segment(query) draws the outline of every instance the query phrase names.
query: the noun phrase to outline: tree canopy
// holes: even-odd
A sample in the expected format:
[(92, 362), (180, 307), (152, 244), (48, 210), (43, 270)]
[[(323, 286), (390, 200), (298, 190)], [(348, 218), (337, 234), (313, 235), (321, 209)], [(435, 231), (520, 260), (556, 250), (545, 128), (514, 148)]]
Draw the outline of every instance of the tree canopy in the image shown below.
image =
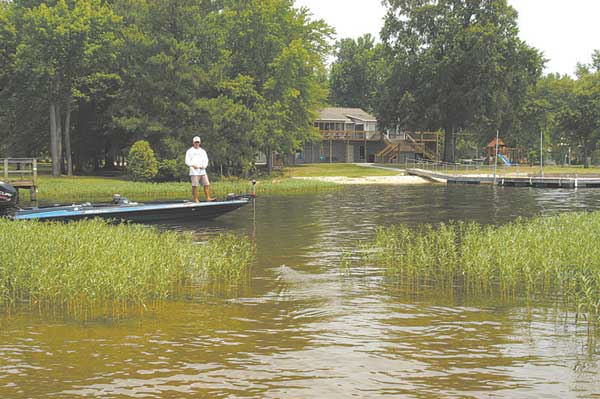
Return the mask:
[(517, 12), (503, 0), (385, 0), (388, 9), (382, 34), (385, 50), (385, 62), (389, 65), (377, 111), (380, 120), (385, 127), (392, 127), (445, 130), (444, 160), (453, 161), (455, 140), (458, 133), (465, 129), (489, 130), (506, 129), (513, 124), (516, 114), (524, 102), (528, 87), (536, 82), (541, 74), (543, 63), (542, 55), (518, 38)]
[[(325, 62), (329, 49), (327, 42), (332, 31), (322, 20), (310, 20), (308, 10), (295, 8), (293, 0), (250, 0), (246, 1), (174, 0), (147, 2), (136, 0), (60, 0), (48, 1), (17, 0), (0, 4), (0, 82), (3, 86), (0, 122), (7, 137), (4, 153), (51, 154), (55, 173), (60, 173), (65, 158), (64, 170), (70, 172), (73, 154), (75, 168), (81, 171), (102, 165), (110, 167), (117, 156), (126, 154), (132, 142), (145, 139), (164, 157), (176, 157), (194, 135), (201, 135), (205, 146), (209, 147), (213, 163), (234, 174), (248, 170), (259, 151), (267, 153), (292, 151), (303, 141), (315, 135), (312, 123), (317, 110), (326, 103)], [(19, 149), (17, 143), (35, 141), (39, 146)]]
[(381, 54), (381, 45), (375, 45), (375, 39), (369, 33), (355, 40), (350, 38), (341, 39), (336, 45), (336, 58), (331, 67), (330, 76), (330, 103), (336, 106), (361, 108), (368, 111), (373, 111), (378, 81), (378, 64)]

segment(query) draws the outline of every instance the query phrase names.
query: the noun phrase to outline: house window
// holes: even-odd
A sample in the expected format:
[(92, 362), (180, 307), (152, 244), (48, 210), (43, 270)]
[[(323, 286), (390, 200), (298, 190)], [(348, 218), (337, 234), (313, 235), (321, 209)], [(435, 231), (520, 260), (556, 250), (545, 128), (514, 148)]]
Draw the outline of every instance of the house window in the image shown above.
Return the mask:
[(361, 145), (359, 148), (359, 158), (360, 160), (364, 160), (365, 158), (365, 146)]

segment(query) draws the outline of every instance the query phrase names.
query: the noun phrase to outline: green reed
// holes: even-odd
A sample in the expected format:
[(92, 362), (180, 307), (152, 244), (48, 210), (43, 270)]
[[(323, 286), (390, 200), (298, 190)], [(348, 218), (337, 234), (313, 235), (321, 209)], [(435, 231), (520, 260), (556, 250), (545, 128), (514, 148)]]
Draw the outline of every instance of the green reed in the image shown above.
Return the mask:
[(135, 309), (142, 310), (150, 306), (158, 306), (161, 302), (177, 296), (183, 289), (200, 280), (207, 281), (218, 280), (235, 283), (248, 269), (254, 260), (254, 248), (249, 239), (230, 235), (223, 235), (201, 244), (193, 242), (191, 235), (172, 232), (161, 232), (154, 228), (140, 225), (112, 225), (98, 220), (64, 224), (56, 223), (20, 222), (0, 219), (0, 308), (10, 311), (13, 307), (22, 304), (33, 304), (42, 309), (65, 309), (68, 313), (84, 319), (102, 314), (114, 317)]
[(590, 316), (588, 320), (600, 320), (600, 212), (590, 213), (566, 213), (558, 216), (533, 218), (529, 220), (519, 219), (507, 225), (496, 227), (462, 222), (439, 225), (435, 227), (428, 225), (411, 228), (404, 226), (380, 227), (364, 255), (381, 267), (400, 284), (416, 290), (426, 286), (432, 286), (444, 288), (459, 287), (471, 293), (497, 293), (505, 297), (542, 295), (561, 297), (564, 303), (577, 309), (578, 314)]
[[(191, 184), (186, 182), (160, 183), (153, 183), (135, 182), (117, 178), (95, 177), (55, 177), (43, 176), (39, 180), (39, 186), (38, 199), (42, 201), (53, 201), (57, 202), (74, 201), (110, 201), (112, 194), (117, 193), (134, 200), (169, 199), (191, 199)], [(292, 194), (302, 192), (314, 192), (338, 188), (339, 186), (333, 183), (285, 178), (259, 180), (256, 185), (256, 191), (258, 195), (273, 194)], [(252, 192), (253, 188), (249, 180), (239, 179), (229, 179), (211, 183), (211, 188), (214, 195), (222, 198), (230, 193), (242, 194)], [(22, 191), (23, 199), (28, 200), (29, 196), (28, 192)]]

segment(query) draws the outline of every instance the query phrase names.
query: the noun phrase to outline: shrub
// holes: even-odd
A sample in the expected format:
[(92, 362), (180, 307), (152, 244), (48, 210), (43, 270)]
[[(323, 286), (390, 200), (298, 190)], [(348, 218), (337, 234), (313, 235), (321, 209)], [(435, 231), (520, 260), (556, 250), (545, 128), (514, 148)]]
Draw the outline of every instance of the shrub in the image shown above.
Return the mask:
[(185, 164), (183, 157), (179, 159), (167, 159), (160, 161), (158, 169), (158, 173), (154, 179), (158, 182), (181, 181), (187, 180), (189, 173), (189, 168)]
[(138, 141), (132, 145), (128, 157), (128, 172), (131, 178), (135, 181), (150, 181), (158, 174), (158, 164), (154, 152), (147, 141)]

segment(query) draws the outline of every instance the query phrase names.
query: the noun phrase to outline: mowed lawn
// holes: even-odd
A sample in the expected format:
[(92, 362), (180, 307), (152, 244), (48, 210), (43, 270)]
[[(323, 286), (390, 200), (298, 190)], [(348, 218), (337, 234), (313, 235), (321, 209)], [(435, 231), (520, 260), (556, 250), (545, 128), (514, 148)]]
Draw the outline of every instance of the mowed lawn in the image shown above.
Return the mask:
[(283, 173), (283, 177), (331, 177), (329, 176), (350, 177), (354, 178), (358, 177), (379, 176), (389, 176), (398, 175), (402, 171), (387, 170), (353, 164), (304, 164), (306, 165), (285, 166)]

